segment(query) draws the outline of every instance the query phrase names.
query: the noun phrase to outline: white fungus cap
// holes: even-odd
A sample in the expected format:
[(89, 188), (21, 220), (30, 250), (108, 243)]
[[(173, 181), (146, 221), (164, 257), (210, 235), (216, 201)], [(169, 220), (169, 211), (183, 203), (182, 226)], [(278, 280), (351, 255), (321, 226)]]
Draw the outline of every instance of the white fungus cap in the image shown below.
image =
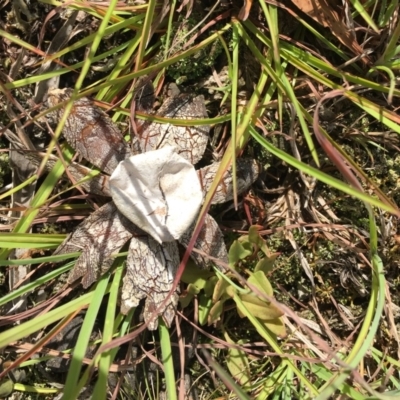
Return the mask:
[(113, 200), (119, 211), (126, 217), (160, 243), (178, 240), (189, 227), (198, 213), (203, 199), (201, 187), (197, 174), (192, 164), (176, 153), (175, 147), (167, 146), (160, 149), (133, 156), (119, 163), (110, 178), (110, 189)]

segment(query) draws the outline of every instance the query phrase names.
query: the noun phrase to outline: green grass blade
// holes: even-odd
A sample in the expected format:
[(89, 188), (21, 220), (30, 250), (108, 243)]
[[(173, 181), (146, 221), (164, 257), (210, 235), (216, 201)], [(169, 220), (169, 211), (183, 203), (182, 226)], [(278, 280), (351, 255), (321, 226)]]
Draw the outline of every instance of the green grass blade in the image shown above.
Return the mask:
[(160, 337), (160, 343), (162, 358), (162, 362), (164, 367), (165, 375), (166, 382), (167, 394), (168, 399), (173, 400), (177, 400), (177, 391), (175, 377), (173, 360), (172, 353), (172, 349), (170, 339), (170, 333), (163, 320), (159, 317), (159, 327), (158, 329)]
[(79, 378), (82, 366), (82, 361), (85, 355), (93, 329), (102, 301), (108, 290), (107, 288), (110, 275), (105, 273), (97, 283), (94, 291), (93, 292), (92, 298), (79, 334), (72, 356), (66, 380), (64, 392), (64, 397), (67, 399), (73, 399), (77, 398), (80, 391), (86, 382), (83, 380), (79, 380)]
[[(112, 340), (115, 327), (115, 316), (119, 294), (120, 282), (121, 284), (123, 270), (123, 266), (119, 265), (115, 270), (114, 278), (110, 288), (110, 292), (108, 300), (103, 332), (102, 339), (102, 344), (106, 344)], [(100, 357), (98, 372), (98, 378), (93, 393), (93, 398), (99, 400), (107, 398), (107, 390), (109, 369), (112, 363), (118, 349), (116, 349), (103, 352)]]

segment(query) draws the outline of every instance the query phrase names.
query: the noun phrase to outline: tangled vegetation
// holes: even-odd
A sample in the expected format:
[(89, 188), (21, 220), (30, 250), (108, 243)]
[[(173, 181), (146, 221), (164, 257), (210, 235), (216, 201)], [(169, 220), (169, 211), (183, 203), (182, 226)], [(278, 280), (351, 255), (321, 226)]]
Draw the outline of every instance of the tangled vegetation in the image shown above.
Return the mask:
[[(400, 397), (399, 296), (399, 218), (400, 133), (398, 76), (400, 23), (398, 1), (355, 0), (333, 5), (325, 0), (194, 2), (117, 1), (97, 2), (41, 0), (34, 2), (17, 0), (0, 2), (1, 20), (0, 173), (2, 208), (0, 242), (1, 367), (0, 372), (0, 398), (85, 399), (211, 398), (270, 399), (387, 399)], [(88, 289), (67, 283), (67, 276), (80, 253), (53, 255), (54, 250), (77, 225), (107, 201), (89, 194), (65, 169), (72, 162), (82, 162), (64, 140), (61, 132), (67, 115), (55, 127), (47, 116), (46, 96), (51, 87), (73, 88), (75, 96), (92, 98), (115, 121), (129, 142), (135, 134), (135, 121), (150, 120), (180, 124), (156, 114), (165, 97), (165, 87), (172, 82), (205, 97), (209, 117), (193, 122), (213, 128), (203, 163), (218, 159), (221, 165), (198, 218), (206, 214), (216, 187), (227, 167), (235, 171), (236, 159), (245, 156), (257, 159), (262, 171), (250, 190), (227, 206), (211, 206), (210, 211), (222, 230), (229, 252), (228, 273), (216, 268), (202, 271), (192, 260), (179, 268), (181, 291), (177, 316), (169, 329), (160, 318), (158, 332), (149, 332), (143, 322), (141, 306), (125, 315), (120, 313), (120, 289), (125, 271), (126, 247), (116, 256), (112, 269)], [(157, 96), (154, 115), (135, 109), (136, 90), (141, 79), (152, 80)], [(100, 172), (86, 163), (88, 180)]]

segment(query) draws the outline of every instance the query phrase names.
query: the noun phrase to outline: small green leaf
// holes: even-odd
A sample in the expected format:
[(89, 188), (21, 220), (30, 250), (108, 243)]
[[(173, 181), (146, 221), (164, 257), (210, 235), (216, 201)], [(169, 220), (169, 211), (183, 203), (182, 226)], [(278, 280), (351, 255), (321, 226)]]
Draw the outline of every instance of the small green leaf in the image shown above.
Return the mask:
[(255, 286), (262, 292), (269, 296), (273, 296), (273, 290), (272, 286), (263, 271), (258, 271), (253, 273), (252, 273), (248, 279), (248, 283)]
[(272, 271), (273, 267), (277, 257), (279, 256), (279, 253), (276, 253), (272, 255), (273, 256), (263, 258), (258, 262), (254, 270), (255, 272), (259, 271), (263, 271), (266, 274)]
[(12, 380), (7, 379), (0, 384), (0, 398), (5, 398), (9, 396), (13, 392), (14, 388), (14, 384), (12, 381)]
[(264, 325), (267, 329), (277, 336), (283, 338), (287, 336), (286, 329), (282, 319), (280, 318), (275, 318), (277, 319), (268, 320), (264, 320), (260, 319), (260, 323)]
[(216, 285), (219, 279), (218, 277), (214, 275), (209, 279), (207, 280), (204, 288), (204, 292), (207, 296), (211, 298), (213, 295), (215, 288)]
[(182, 308), (184, 308), (188, 306), (191, 302), (193, 300), (194, 296), (198, 294), (200, 291), (195, 285), (191, 284), (189, 284), (186, 290), (186, 293), (182, 294), (179, 298), (179, 302), (180, 302)]
[(255, 226), (251, 226), (249, 229), (248, 237), (248, 241), (253, 244), (259, 249), (263, 251), (264, 254), (268, 257), (269, 257), (270, 253), (265, 241), (259, 234), (258, 228)]
[(239, 237), (238, 240), (241, 243), (250, 243), (249, 235), (243, 235)]
[(230, 298), (234, 298), (237, 294), (235, 288), (232, 286), (228, 286), (226, 290), (227, 297)]
[(218, 321), (221, 315), (222, 314), (224, 301), (217, 301), (211, 308), (209, 312), (208, 319), (208, 324), (210, 325)]
[(242, 301), (241, 297), (236, 295), (233, 298), (237, 306), (238, 315), (242, 318), (247, 317), (251, 321), (257, 318), (257, 321), (261, 324), (273, 334), (282, 337), (286, 337), (286, 330), (282, 319), (278, 318), (266, 320), (262, 318), (258, 318), (257, 316), (253, 314), (251, 309), (252, 307), (251, 302)]
[(179, 302), (181, 306), (183, 309), (187, 307), (193, 300), (194, 296), (192, 294), (188, 293), (185, 294), (180, 296), (179, 298)]
[(272, 304), (264, 301), (258, 297), (254, 295), (250, 294), (244, 294), (239, 296), (245, 306), (254, 317), (267, 321), (275, 319), (282, 316), (284, 314), (279, 308)]
[(192, 295), (196, 295), (199, 294), (201, 289), (197, 286), (194, 284), (190, 283), (187, 287), (187, 292)]
[(258, 246), (259, 247), (261, 247), (262, 243), (261, 242), (263, 241), (259, 235), (258, 230), (255, 226), (252, 226), (249, 228), (248, 235), (249, 242), (254, 244)]
[(226, 360), (227, 366), (233, 378), (242, 386), (246, 386), (251, 380), (251, 373), (249, 367), (249, 362), (246, 353), (236, 348), (228, 348), (228, 354)]
[(250, 243), (248, 242), (240, 242), (236, 239), (232, 244), (229, 250), (229, 256), (228, 254), (229, 261), (229, 265), (233, 267), (234, 266), (235, 266), (237, 262), (243, 259), (244, 259), (252, 254), (252, 247)]
[(205, 325), (207, 322), (210, 311), (212, 305), (212, 301), (211, 297), (209, 297), (203, 294), (199, 294), (199, 321), (200, 325)]
[(186, 283), (195, 285), (199, 290), (203, 289), (206, 284), (208, 278), (209, 278), (215, 274), (211, 271), (198, 268), (193, 262), (188, 262), (182, 275), (181, 280)]
[(215, 302), (219, 300), (226, 294), (226, 290), (228, 286), (230, 286), (229, 282), (222, 278), (219, 278), (215, 286), (212, 298), (213, 298), (214, 303)]

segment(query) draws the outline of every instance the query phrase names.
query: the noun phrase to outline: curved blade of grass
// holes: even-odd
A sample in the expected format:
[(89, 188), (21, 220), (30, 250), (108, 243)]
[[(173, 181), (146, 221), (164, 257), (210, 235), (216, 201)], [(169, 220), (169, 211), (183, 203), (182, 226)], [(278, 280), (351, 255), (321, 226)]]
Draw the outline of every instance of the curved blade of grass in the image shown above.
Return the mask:
[[(333, 373), (327, 368), (322, 365), (318, 365), (310, 363), (309, 367), (311, 372), (322, 382), (326, 382), (332, 379)], [(342, 393), (348, 395), (351, 399), (358, 400), (365, 400), (367, 394), (359, 388), (356, 389), (351, 386), (351, 384), (344, 382), (341, 388)], [(335, 356), (339, 357), (338, 355)]]
[[(279, 37), (278, 18), (277, 7), (273, 5), (268, 5), (264, 2), (260, 2), (261, 7), (264, 13), (268, 26), (270, 33), (272, 48), (272, 57), (275, 68), (275, 72), (277, 77), (277, 80), (281, 82), (285, 77), (284, 73), (284, 69), (281, 62), (280, 49)], [(278, 97), (278, 112), (280, 125), (282, 126), (283, 108), (283, 99), (282, 92), (278, 91), (277, 95)]]
[(79, 376), (83, 365), (82, 361), (85, 356), (89, 342), (98, 313), (104, 297), (109, 290), (108, 287), (108, 283), (110, 276), (108, 272), (102, 276), (97, 282), (95, 290), (93, 291), (93, 295), (83, 323), (71, 358), (71, 363), (68, 372), (64, 388), (64, 399), (73, 399), (77, 398), (80, 391), (86, 382), (87, 379), (79, 381)]
[(234, 392), (238, 399), (243, 400), (250, 400), (250, 398), (242, 388), (236, 384), (232, 378), (220, 364), (213, 359), (209, 352), (203, 349), (203, 354), (208, 364), (212, 370), (216, 372), (227, 388), (230, 388), (231, 391)]
[(173, 359), (172, 354), (172, 350), (170, 338), (170, 332), (162, 318), (159, 318), (159, 326), (158, 330), (160, 337), (160, 343), (162, 358), (162, 362), (164, 367), (166, 388), (167, 388), (167, 398), (171, 400), (177, 400), (177, 391), (175, 377)]
[[(312, 69), (308, 61), (313, 57), (297, 49), (293, 54), (286, 52), (282, 43), (282, 56), (289, 62), (309, 76), (326, 86), (332, 89), (343, 90), (343, 94), (356, 105), (366, 112), (371, 115), (377, 120), (396, 132), (400, 134), (400, 118), (396, 113), (386, 109), (361, 96), (349, 90), (345, 90), (342, 86), (335, 83), (319, 72)], [(338, 75), (337, 70), (335, 71), (327, 66), (327, 64), (319, 61), (319, 68), (326, 72), (340, 77), (344, 80), (350, 81), (359, 85), (383, 92), (388, 94), (392, 92), (394, 96), (400, 96), (400, 92), (364, 79), (348, 74), (343, 73)], [(277, 78), (274, 72), (266, 62), (260, 52), (254, 47), (253, 53), (262, 65), (267, 69), (269, 74), (275, 79)], [(303, 116), (300, 105), (293, 95), (291, 88), (287, 94), (292, 94), (290, 98), (296, 108), (298, 117)], [(258, 32), (259, 37), (265, 45), (271, 44), (270, 40)], [(286, 79), (284, 85), (277, 81), (276, 82), (282, 91), (285, 92), (285, 88), (290, 88)], [(311, 151), (316, 152), (310, 137), (308, 142)], [(303, 130), (305, 125), (301, 124)], [(306, 127), (305, 136), (308, 130)]]
[(77, 310), (85, 307), (92, 302), (95, 293), (92, 291), (73, 300), (66, 304), (48, 312), (46, 314), (38, 316), (30, 320), (1, 333), (0, 338), (0, 347), (5, 347), (11, 343), (26, 337), (55, 322), (76, 311)]
[(78, 77), (77, 78), (74, 89), (70, 98), (66, 103), (64, 112), (58, 124), (51, 142), (45, 156), (42, 161), (40, 169), (42, 169), (47, 161), (54, 146), (59, 137), (73, 106), (74, 101), (78, 100), (78, 92), (82, 85), (92, 64), (97, 50), (103, 37), (104, 37), (106, 29), (114, 10), (117, 0), (112, 0), (100, 24), (98, 31), (94, 35), (92, 44), (88, 55), (85, 59)]
[[(140, 28), (140, 23), (143, 18), (143, 14), (139, 14), (130, 18), (121, 20), (121, 21), (107, 26), (104, 31), (104, 35), (108, 36), (127, 29), (131, 30), (135, 30)], [(94, 40), (97, 34), (97, 32), (89, 35), (60, 50), (57, 52), (47, 56), (45, 58), (39, 65), (42, 63), (59, 59), (64, 55), (75, 51), (83, 47), (90, 45)], [(112, 49), (115, 55), (115, 48)], [(126, 42), (125, 45), (126, 45), (130, 42)]]
[(49, 262), (55, 263), (71, 258), (77, 257), (82, 253), (78, 252), (69, 253), (58, 255), (53, 255), (44, 257), (32, 258), (12, 260), (0, 260), (0, 266), (6, 266), (27, 265), (32, 265), (44, 263), (51, 263)]
[[(137, 33), (133, 39), (129, 41), (128, 45), (123, 55), (117, 59), (118, 61), (113, 70), (107, 77), (106, 82), (111, 82), (121, 75), (121, 74), (126, 68), (128, 63), (131, 59), (140, 42), (141, 38)], [(123, 86), (117, 85), (116, 86), (112, 85), (103, 89), (99, 91), (96, 97), (97, 99), (102, 100), (113, 99), (119, 92)]]
[(375, 65), (384, 65), (398, 54), (399, 50), (398, 43), (399, 43), (400, 31), (400, 25), (398, 22), (393, 32), (390, 37), (389, 42), (385, 47), (385, 49), (382, 55), (378, 60)]
[[(378, 329), (385, 302), (385, 278), (383, 274), (383, 267), (382, 262), (377, 252), (378, 246), (378, 240), (377, 229), (373, 210), (367, 201), (365, 204), (369, 214), (370, 240), (370, 250), (372, 261), (372, 287), (371, 296), (367, 311), (361, 328), (356, 341), (345, 361), (349, 366), (343, 369), (338, 373), (333, 376), (332, 379), (323, 385), (323, 389), (321, 393), (318, 397), (319, 400), (330, 398), (336, 390), (343, 390), (342, 386), (346, 379), (350, 376), (351, 370), (356, 368), (368, 351), (373, 342)], [(337, 96), (342, 91), (334, 91), (324, 96), (318, 103), (314, 115), (314, 132), (321, 146), (330, 159), (349, 183), (360, 191), (364, 190), (360, 183), (344, 161), (344, 159), (338, 151), (331, 144), (322, 133), (319, 128), (318, 113), (318, 109), (325, 98), (331, 98)]]
[(39, 249), (54, 248), (58, 246), (65, 239), (65, 235), (61, 234), (38, 234), (16, 233), (0, 233), (0, 247), (10, 249), (18, 248), (35, 249)]
[[(45, 179), (32, 200), (31, 204), (31, 208), (24, 213), (17, 223), (14, 229), (14, 233), (23, 233), (28, 231), (33, 221), (41, 209), (39, 208), (45, 204), (53, 189), (65, 170), (64, 164), (59, 159), (52, 170)], [(63, 152), (65, 162), (68, 164), (72, 156), (71, 152), (66, 148)], [(0, 252), (0, 260), (7, 258), (10, 251), (6, 246)]]
[[(229, 23), (218, 31), (214, 33), (200, 43), (193, 47), (178, 54), (171, 58), (143, 69), (137, 72), (134, 72), (121, 77), (116, 78), (111, 82), (107, 82), (99, 83), (95, 86), (89, 89), (87, 89), (78, 96), (74, 97), (74, 100), (82, 97), (89, 96), (94, 93), (98, 92), (103, 89), (107, 89), (111, 86), (118, 85), (123, 86), (130, 82), (134, 79), (151, 73), (158, 70), (161, 70), (169, 66), (194, 54), (204, 48), (208, 46), (216, 40), (228, 30), (231, 28)], [(57, 70), (50, 74), (44, 74), (42, 80), (34, 77), (16, 81), (4, 86), (6, 89), (13, 89), (21, 87), (46, 79), (56, 76), (62, 71), (64, 73), (70, 72), (69, 68), (68, 70)], [(47, 110), (36, 116), (33, 120), (37, 120), (46, 115)], [(75, 64), (70, 68), (74, 67), (77, 68), (81, 66), (84, 66), (87, 61)], [(115, 48), (109, 52), (103, 54), (105, 58), (116, 51)], [(101, 59), (100, 56), (93, 56), (91, 62), (97, 61)], [(125, 47), (127, 44), (123, 44)]]
[(43, 346), (53, 338), (78, 314), (79, 310), (77, 310), (66, 317), (54, 327), (46, 334), (42, 337), (33, 345), (32, 345), (28, 351), (24, 353), (8, 366), (5, 370), (1, 371), (0, 379), (10, 371), (16, 368), (24, 361), (30, 358), (34, 354), (41, 350)]
[[(117, 305), (119, 293), (119, 289), (122, 278), (123, 266), (119, 265), (115, 270), (113, 282), (111, 284), (103, 330), (102, 339), (102, 344), (108, 343), (112, 340), (115, 327), (115, 321)], [(93, 398), (100, 400), (107, 398), (108, 376), (110, 367), (117, 352), (118, 348), (110, 350), (103, 353), (99, 356), (100, 360), (99, 359), (98, 378), (93, 391)]]
[[(352, 370), (357, 368), (358, 365), (369, 351), (375, 339), (376, 332), (378, 331), (381, 318), (385, 304), (385, 280), (382, 262), (376, 251), (376, 237), (371, 239), (371, 243), (375, 242), (371, 247), (373, 272), (372, 270), (372, 287), (371, 296), (364, 320), (356, 341), (349, 355), (345, 361), (349, 368), (343, 369), (322, 387), (320, 395), (316, 397), (316, 400), (324, 400), (330, 398), (336, 390), (341, 390), (343, 384), (349, 377)], [(370, 220), (370, 226), (375, 223), (371, 215)]]
[(236, 168), (236, 161), (237, 125), (238, 121), (237, 110), (238, 86), (239, 76), (239, 53), (240, 39), (238, 31), (238, 24), (232, 24), (232, 63), (230, 67), (232, 83), (231, 108), (231, 142), (232, 166), (233, 182), (234, 204), (236, 210), (238, 206), (237, 201), (237, 191)]
[(157, 64), (144, 68), (137, 72), (130, 73), (124, 76), (115, 79), (112, 83), (108, 82), (99, 83), (96, 87), (85, 90), (80, 96), (87, 96), (111, 85), (117, 85), (124, 84), (131, 81), (136, 78), (149, 74), (157, 70), (161, 70), (171, 65), (196, 53), (200, 50), (208, 46), (218, 39), (218, 37), (231, 28), (229, 23), (222, 28), (218, 31), (214, 33), (195, 46), (191, 47), (191, 48), (182, 52), (177, 55), (170, 58)]
[[(279, 77), (266, 60), (256, 46), (244, 29), (239, 29), (239, 33), (246, 44), (251, 50), (255, 56), (265, 69), (271, 78), (277, 86), (280, 92), (286, 95), (291, 101), (297, 113), (298, 118), (308, 146), (313, 158), (317, 165), (319, 165), (319, 162), (314, 144), (311, 137), (309, 130), (303, 115), (301, 112), (301, 108), (293, 89), (288, 80), (285, 74), (281, 73)], [(268, 43), (272, 45), (270, 41)]]
[[(306, 29), (317, 39), (321, 42), (328, 48), (335, 53), (341, 58), (345, 61), (348, 61), (350, 58), (346, 53), (331, 42), (322, 34), (305, 20), (290, 10), (289, 9), (289, 13), (301, 23), (304, 27)], [(355, 63), (352, 63), (351, 66), (353, 68), (359, 73), (363, 73), (362, 69)], [(245, 24), (246, 27), (250, 27), (251, 21), (246, 21)], [(285, 46), (285, 41), (282, 41), (282, 45)]]
[(318, 394), (318, 390), (295, 365), (293, 361), (284, 357), (284, 353), (277, 341), (274, 335), (273, 335), (268, 331), (265, 328), (249, 311), (243, 303), (238, 295), (232, 291), (233, 295), (233, 299), (238, 307), (241, 311), (249, 320), (257, 331), (269, 344), (276, 353), (282, 356), (281, 362), (285, 365), (292, 370), (297, 377), (310, 391), (314, 396)]
[(37, 175), (33, 175), (25, 181), (19, 185), (11, 189), (0, 195), (0, 200), (6, 198), (28, 186), (34, 182), (38, 179), (38, 176)]
[[(198, 118), (189, 120), (180, 118), (181, 119), (175, 118), (171, 118), (154, 115), (145, 114), (147, 115), (145, 116), (138, 111), (137, 116), (141, 119), (152, 122), (167, 123), (178, 126), (195, 126), (214, 125), (229, 121), (231, 120), (233, 114), (228, 114), (212, 118), (202, 119)], [(123, 114), (127, 114), (127, 112), (123, 111)]]
[(142, 67), (143, 59), (148, 42), (150, 39), (150, 34), (151, 28), (155, 14), (154, 12), (157, 4), (155, 0), (150, 0), (147, 4), (147, 8), (145, 17), (141, 33), (138, 37), (140, 36), (140, 40), (138, 52), (136, 56), (135, 65), (135, 72), (139, 71)]
[(400, 215), (399, 211), (377, 199), (357, 190), (345, 183), (319, 170), (299, 161), (283, 151), (277, 148), (270, 143), (255, 130), (254, 128), (250, 127), (250, 132), (254, 139), (261, 144), (264, 148), (277, 157), (303, 172), (341, 191), (357, 198), (362, 201), (381, 208), (396, 215)]
[(40, 277), (29, 283), (16, 289), (9, 293), (8, 293), (0, 298), (0, 307), (15, 299), (34, 290), (34, 289), (43, 285), (60, 275), (67, 272), (71, 269), (75, 262), (71, 262), (45, 275)]
[[(252, 119), (255, 119), (260, 111), (257, 108), (260, 102), (261, 95), (267, 82), (268, 76), (263, 69), (258, 83), (247, 105), (245, 112), (242, 114), (241, 119), (236, 132), (237, 134), (235, 146), (235, 155), (241, 151), (247, 142), (249, 137), (249, 131)], [(185, 256), (189, 256), (190, 252), (199, 233), (199, 225), (200, 221), (204, 220), (205, 215), (207, 212), (217, 187), (227, 169), (229, 168), (233, 155), (232, 147), (230, 150), (226, 151), (223, 157), (213, 182), (206, 196), (203, 206), (202, 206), (192, 238), (185, 253)]]
[[(343, 82), (349, 82), (367, 88), (381, 92), (387, 93), (389, 92), (389, 88), (377, 82), (372, 81), (362, 77), (345, 72), (330, 64), (326, 61), (322, 60), (311, 54), (291, 44), (281, 41), (280, 46), (281, 56), (295, 67), (303, 71), (306, 75), (314, 78), (319, 82), (325, 84), (333, 89), (337, 87), (331, 87), (332, 83), (328, 78), (315, 69), (323, 71), (326, 75), (332, 75), (343, 80)], [(246, 28), (262, 43), (268, 47), (272, 47), (271, 40), (267, 37), (249, 21), (245, 21)], [(400, 92), (397, 88), (394, 92), (394, 96), (400, 96)], [(254, 54), (261, 63), (263, 63), (263, 57), (259, 58), (255, 52)], [(340, 85), (339, 89), (344, 89)]]
[[(72, 65), (66, 68), (62, 68), (55, 70), (43, 73), (39, 75), (35, 75), (19, 80), (14, 81), (3, 86), (8, 88), (7, 89), (11, 90), (30, 85), (59, 76), (63, 75), (72, 71), (77, 70), (82, 67), (84, 61), (72, 64)], [(97, 56), (93, 57), (93, 62), (102, 61), (100, 60), (106, 59), (115, 54), (127, 48), (130, 42), (125, 42), (116, 47)]]
[[(268, 376), (262, 383), (260, 392), (258, 394), (255, 400), (263, 400), (270, 397), (267, 396), (273, 395), (274, 396), (275, 394), (283, 384), (284, 380), (288, 373), (288, 366), (281, 362)], [(280, 399), (279, 395), (277, 399)]]
[[(64, 55), (75, 51), (92, 43), (97, 33), (94, 33), (55, 53), (48, 55), (15, 36), (16, 35), (11, 35), (0, 29), (0, 36), (5, 37), (19, 46), (42, 56), (43, 58), (42, 62), (37, 64), (39, 64), (53, 60), (56, 61)], [(9, 90), (21, 87), (48, 79), (52, 77), (64, 74), (76, 70), (82, 66), (85, 61), (80, 62), (59, 70), (50, 72), (43, 74), (37, 75), (7, 83), (3, 86)], [(139, 23), (143, 18), (142, 14), (129, 18), (108, 26), (105, 29), (105, 35), (110, 35), (128, 28), (133, 29), (140, 26)], [(94, 57), (92, 61), (99, 61), (108, 57), (113, 54), (115, 54), (121, 49), (128, 46), (130, 42), (126, 42), (106, 52)]]
[(374, 188), (376, 193), (382, 202), (396, 209), (399, 207), (385, 194), (382, 191), (364, 172), (351, 157), (348, 156), (345, 152), (328, 134), (325, 130), (320, 127), (319, 122), (319, 116), (318, 111), (324, 100), (336, 97), (342, 93), (342, 90), (339, 91), (333, 91), (323, 96), (318, 102), (314, 112), (314, 116), (312, 118), (304, 109), (305, 116), (313, 126), (314, 132), (317, 139), (321, 146), (329, 157), (349, 183), (353, 184), (353, 187), (363, 192), (363, 190), (356, 177), (344, 161), (344, 160), (352, 167), (354, 172), (367, 184)]
[(383, 3), (388, 7), (381, 7), (379, 11), (378, 19), (380, 28), (381, 27), (383, 27), (388, 24), (391, 19), (392, 19), (394, 14), (397, 12), (398, 4), (398, 0), (390, 0)]
[(359, 14), (365, 20), (369, 27), (370, 27), (377, 33), (379, 33), (379, 29), (373, 20), (365, 9), (362, 3), (358, 0), (350, 0), (351, 3)]

